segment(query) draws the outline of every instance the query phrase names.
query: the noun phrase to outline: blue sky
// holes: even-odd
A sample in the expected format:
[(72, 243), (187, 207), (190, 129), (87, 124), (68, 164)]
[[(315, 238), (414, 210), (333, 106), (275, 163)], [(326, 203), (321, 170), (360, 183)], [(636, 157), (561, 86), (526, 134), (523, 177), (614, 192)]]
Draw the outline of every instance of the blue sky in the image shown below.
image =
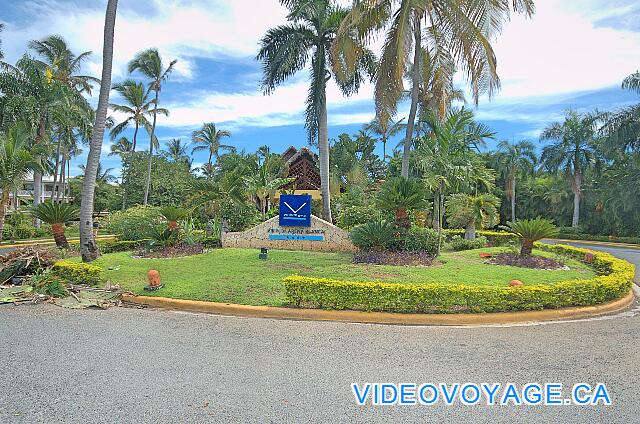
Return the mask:
[[(191, 132), (205, 122), (213, 121), (234, 134), (227, 142), (250, 152), (265, 143), (274, 151), (281, 151), (291, 145), (302, 147), (307, 141), (303, 115), (307, 73), (302, 72), (270, 96), (263, 96), (259, 89), (260, 65), (254, 59), (259, 39), (267, 29), (284, 22), (286, 12), (276, 0), (153, 0), (146, 2), (120, 0), (117, 20), (113, 79), (115, 83), (127, 77), (126, 64), (136, 52), (149, 47), (158, 47), (165, 61), (178, 58), (178, 66), (162, 92), (161, 103), (172, 111), (170, 116), (159, 120), (158, 132), (161, 143), (176, 137), (189, 142)], [(562, 118), (564, 110), (571, 107), (581, 111), (614, 109), (640, 101), (637, 95), (619, 89), (622, 78), (640, 68), (640, 4), (632, 0), (537, 0), (537, 14), (530, 21), (515, 16), (494, 44), (498, 59), (498, 69), (503, 89), (491, 99), (482, 98), (476, 111), (478, 119), (496, 131), (498, 139), (528, 139), (536, 141), (542, 128)], [(62, 34), (76, 52), (90, 50), (94, 52), (84, 71), (89, 74), (100, 75), (105, 0), (0, 0), (0, 20), (7, 25), (2, 37), (8, 61), (15, 61), (26, 49), (28, 41), (52, 34)], [(373, 117), (372, 87), (368, 85), (351, 98), (344, 98), (332, 84), (328, 89), (330, 138), (343, 132), (354, 133)], [(111, 141), (106, 137), (102, 163), (118, 170), (120, 161), (106, 155)], [(86, 160), (86, 152), (72, 163), (72, 173), (78, 173), (77, 166)], [(205, 154), (199, 153), (195, 160), (197, 164), (206, 161)], [(149, 144), (144, 135), (139, 141), (141, 149)], [(466, 88), (465, 80), (456, 77), (458, 87)], [(405, 104), (399, 111), (399, 117), (407, 115)], [(380, 47), (379, 39), (373, 46), (374, 50)]]

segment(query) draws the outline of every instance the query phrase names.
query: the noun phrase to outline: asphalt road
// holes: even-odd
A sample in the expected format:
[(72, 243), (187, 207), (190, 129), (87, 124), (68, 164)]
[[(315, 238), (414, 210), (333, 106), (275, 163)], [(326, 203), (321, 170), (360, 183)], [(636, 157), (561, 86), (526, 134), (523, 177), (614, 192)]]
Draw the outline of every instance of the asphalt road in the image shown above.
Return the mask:
[[(150, 310), (116, 308), (105, 311), (92, 310), (72, 311), (46, 305), (0, 306), (0, 422), (17, 423), (64, 422), (100, 423), (239, 422), (245, 423), (286, 422), (349, 422), (600, 423), (631, 423), (640, 421), (640, 384), (638, 380), (640, 349), (640, 308), (622, 314), (590, 320), (522, 326), (460, 328), (444, 327), (406, 327), (228, 317)], [(353, 382), (434, 383), (514, 383), (520, 387), (528, 383), (564, 383), (566, 395), (573, 383), (605, 383), (613, 404), (609, 406), (465, 406), (458, 402), (449, 407), (440, 402), (433, 406), (357, 406), (350, 386)], [(640, 263), (640, 250), (630, 258)]]

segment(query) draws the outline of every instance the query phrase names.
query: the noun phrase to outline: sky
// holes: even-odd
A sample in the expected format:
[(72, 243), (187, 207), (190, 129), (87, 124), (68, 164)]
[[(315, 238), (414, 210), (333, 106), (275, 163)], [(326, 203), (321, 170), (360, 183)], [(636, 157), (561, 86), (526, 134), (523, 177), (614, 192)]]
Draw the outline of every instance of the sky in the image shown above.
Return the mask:
[[(125, 66), (137, 52), (153, 46), (158, 48), (164, 61), (178, 60), (175, 70), (161, 92), (161, 106), (170, 109), (170, 117), (159, 117), (157, 133), (162, 144), (176, 137), (190, 143), (191, 133), (205, 122), (212, 122), (232, 132), (232, 137), (225, 141), (240, 150), (253, 151), (266, 143), (275, 152), (281, 152), (291, 145), (301, 147), (307, 144), (303, 113), (308, 83), (308, 71), (304, 70), (267, 97), (260, 90), (261, 66), (255, 59), (260, 39), (268, 29), (285, 22), (286, 11), (277, 0), (120, 0), (115, 32), (113, 83), (129, 78)], [(478, 120), (496, 131), (496, 140), (530, 140), (537, 143), (541, 130), (551, 122), (561, 121), (567, 107), (583, 112), (594, 110), (614, 110), (640, 101), (637, 95), (620, 89), (622, 78), (640, 69), (640, 3), (635, 0), (536, 0), (536, 13), (530, 20), (515, 15), (494, 42), (502, 88), (493, 98), (483, 97), (475, 110)], [(63, 35), (74, 52), (93, 51), (82, 72), (100, 77), (105, 0), (0, 0), (0, 20), (6, 28), (0, 35), (7, 61), (14, 62), (25, 52), (29, 41), (55, 34)], [(344, 132), (355, 133), (374, 117), (373, 87), (368, 83), (356, 94), (346, 99), (331, 82), (328, 89), (329, 135), (332, 139)], [(112, 141), (106, 135), (101, 162), (119, 175), (120, 165), (118, 158), (107, 156)], [(72, 163), (71, 174), (79, 174), (78, 166), (86, 161), (87, 148)], [(194, 166), (206, 162), (205, 153), (196, 153)], [(408, 116), (408, 105), (401, 105), (398, 117)], [(138, 141), (141, 149), (148, 145), (148, 136), (144, 135)], [(456, 76), (457, 86), (464, 89), (467, 84), (461, 76)], [(112, 92), (111, 102), (118, 103), (118, 97)], [(379, 40), (374, 43), (374, 50), (381, 44)], [(97, 88), (91, 101), (96, 102)], [(111, 113), (117, 121), (122, 117)]]

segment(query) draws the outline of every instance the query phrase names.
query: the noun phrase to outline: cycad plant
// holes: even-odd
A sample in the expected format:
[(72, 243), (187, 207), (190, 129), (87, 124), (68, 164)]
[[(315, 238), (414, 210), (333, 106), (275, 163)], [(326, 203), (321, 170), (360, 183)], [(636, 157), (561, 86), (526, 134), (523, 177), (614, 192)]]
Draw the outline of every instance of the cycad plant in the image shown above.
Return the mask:
[(402, 177), (396, 177), (385, 182), (378, 194), (377, 202), (380, 208), (384, 210), (390, 210), (394, 212), (397, 226), (403, 228), (409, 228), (410, 224), (408, 212), (423, 209), (426, 205), (424, 185), (416, 179), (409, 179)]
[(188, 211), (182, 208), (178, 207), (171, 206), (167, 206), (160, 209), (161, 215), (166, 219), (167, 223), (167, 230), (172, 231), (177, 231), (178, 227), (177, 221), (185, 219), (188, 215)]
[(514, 233), (521, 239), (521, 248), (520, 255), (530, 255), (532, 252), (534, 242), (546, 238), (556, 237), (559, 233), (559, 229), (549, 220), (541, 218), (535, 218), (537, 219), (520, 220), (513, 222), (507, 222), (507, 226), (503, 227), (506, 230)]
[(64, 225), (69, 222), (79, 217), (79, 209), (74, 205), (66, 203), (58, 203), (49, 201), (36, 205), (32, 210), (33, 216), (41, 221), (51, 225), (54, 238), (57, 247), (67, 249), (69, 245), (65, 235), (65, 230)]
[(351, 231), (350, 236), (354, 245), (363, 251), (373, 251), (378, 252), (386, 250), (390, 246), (395, 245), (397, 230), (393, 224), (385, 221), (373, 221), (356, 227)]

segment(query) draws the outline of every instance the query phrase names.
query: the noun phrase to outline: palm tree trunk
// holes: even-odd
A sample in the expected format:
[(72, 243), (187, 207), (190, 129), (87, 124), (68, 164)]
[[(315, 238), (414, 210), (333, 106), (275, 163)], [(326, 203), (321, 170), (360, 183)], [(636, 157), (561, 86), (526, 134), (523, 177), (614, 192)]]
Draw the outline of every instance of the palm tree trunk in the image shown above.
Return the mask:
[(148, 204), (148, 199), (150, 187), (153, 155), (153, 142), (155, 134), (155, 130), (157, 118), (157, 108), (159, 97), (159, 87), (156, 87), (155, 94), (155, 102), (153, 114), (153, 118), (152, 129), (150, 137), (149, 156), (148, 161), (147, 176), (143, 204), (146, 205)]
[(70, 153), (66, 159), (67, 161), (67, 177), (65, 180), (65, 184), (64, 188), (66, 194), (64, 198), (64, 203), (69, 203), (71, 193), (70, 186), (70, 162), (71, 156)]
[(122, 197), (122, 211), (126, 210), (127, 196), (127, 187), (125, 179), (126, 177), (126, 172), (123, 167), (122, 179), (121, 183), (123, 192)]
[(468, 240), (474, 240), (476, 237), (476, 231), (475, 222), (471, 221), (466, 225), (465, 232), (465, 239)]
[(64, 224), (57, 223), (52, 225), (52, 231), (55, 243), (58, 248), (62, 248), (67, 249), (69, 245), (65, 235)]
[(0, 196), (0, 241), (4, 240), (3, 239), (3, 233), (5, 218), (6, 210), (6, 206), (9, 198), (9, 194), (10, 188), (8, 187), (4, 187)]
[(516, 214), (515, 210), (516, 204), (516, 179), (515, 174), (512, 178), (510, 190), (511, 192), (510, 197), (512, 198), (510, 199), (511, 205), (511, 221), (514, 222), (516, 221)]
[[(41, 203), (42, 199), (42, 171), (37, 171), (33, 173), (34, 192), (33, 190), (33, 206), (36, 206)], [(39, 145), (44, 139), (46, 128), (46, 119), (47, 109), (46, 106), (41, 115), (38, 127), (38, 131), (36, 136), (34, 144)], [(34, 219), (34, 224), (36, 228), (40, 228), (42, 222), (38, 219)], [(35, 156), (36, 161), (41, 162), (41, 155)]]
[(434, 198), (433, 209), (433, 229), (437, 231), (439, 231), (440, 227), (439, 222), (439, 205), (440, 201), (439, 194), (436, 194)]
[(60, 157), (61, 145), (61, 141), (60, 137), (58, 137), (57, 144), (55, 162), (54, 172), (53, 179), (53, 187), (51, 193), (50, 200), (53, 201), (55, 197), (56, 192), (56, 188), (59, 171)]
[(135, 151), (137, 140), (137, 135), (139, 127), (139, 124), (137, 120), (135, 122), (135, 128), (133, 137), (132, 148), (132, 152), (136, 152)]
[(103, 53), (103, 65), (99, 98), (90, 148), (87, 160), (83, 185), (80, 215), (80, 232), (82, 261), (87, 262), (95, 260), (99, 256), (98, 248), (93, 233), (93, 215), (97, 170), (100, 160), (103, 139), (111, 85), (111, 77), (113, 53), (114, 32), (118, 0), (108, 0), (105, 18)]
[(322, 93), (320, 103), (318, 106), (318, 140), (321, 183), (322, 205), (322, 218), (326, 221), (332, 223), (331, 202), (330, 195), (329, 172), (329, 153), (328, 130), (327, 108), (326, 101), (326, 82), (322, 76), (324, 82), (322, 85)]
[(56, 196), (56, 202), (60, 202), (62, 197), (64, 197), (65, 183), (66, 161), (65, 155), (63, 154), (61, 159), (61, 165), (60, 182)]
[(212, 165), (212, 159), (213, 153), (210, 149), (209, 154), (208, 162), (209, 172), (207, 176), (207, 180), (209, 180), (211, 177), (212, 172), (213, 174)]
[(411, 105), (405, 135), (401, 173), (402, 177), (408, 178), (409, 174), (409, 166), (410, 152), (411, 148), (419, 98), (420, 72), (421, 48), (421, 22), (419, 18), (415, 18), (414, 39), (414, 56), (412, 74)]
[(572, 223), (572, 227), (574, 228), (578, 227), (579, 223), (580, 210), (581, 196), (581, 188), (582, 176), (580, 173), (576, 173), (574, 177), (573, 192), (574, 190), (574, 203)]
[(386, 149), (387, 137), (386, 133), (382, 135), (383, 151), (383, 162), (387, 163), (386, 162)]

